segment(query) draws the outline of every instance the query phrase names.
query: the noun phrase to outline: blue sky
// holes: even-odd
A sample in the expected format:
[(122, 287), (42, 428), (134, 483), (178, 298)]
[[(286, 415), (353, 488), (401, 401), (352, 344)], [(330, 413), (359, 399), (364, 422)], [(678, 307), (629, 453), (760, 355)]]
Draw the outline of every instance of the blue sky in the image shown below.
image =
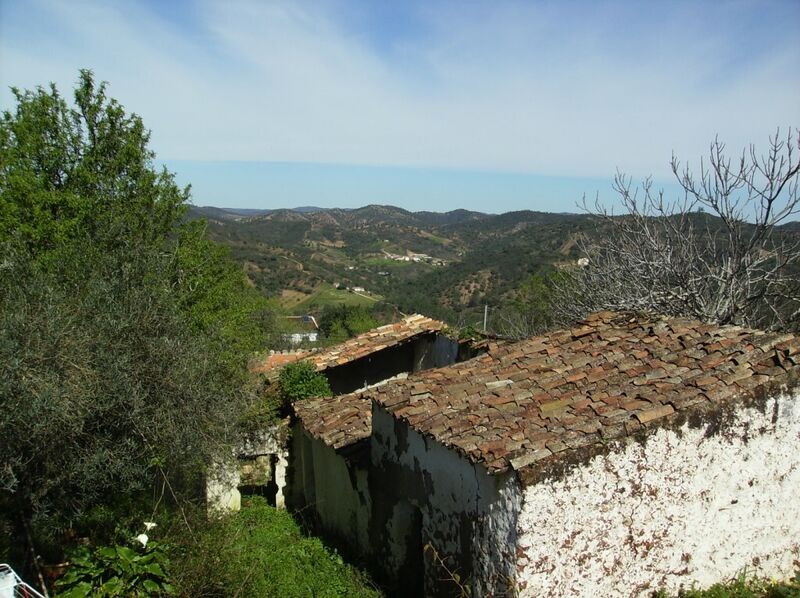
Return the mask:
[(141, 114), (152, 133), (152, 147), (182, 182), (191, 182), (196, 204), (261, 208), (304, 205), (353, 207), (370, 203), (390, 203), (410, 209), (446, 210), (461, 207), (493, 212), (527, 208), (551, 211), (574, 211), (583, 193), (612, 201), (609, 182), (618, 167), (637, 178), (651, 174), (670, 189), (669, 159), (672, 154), (696, 162), (717, 133), (736, 152), (751, 142), (762, 148), (773, 131), (800, 125), (800, 1), (568, 2), (319, 0), (314, 2), (174, 1), (0, 0), (0, 107), (13, 106), (8, 85), (28, 88), (54, 80), (64, 92), (72, 87), (79, 68), (90, 67), (128, 109)]

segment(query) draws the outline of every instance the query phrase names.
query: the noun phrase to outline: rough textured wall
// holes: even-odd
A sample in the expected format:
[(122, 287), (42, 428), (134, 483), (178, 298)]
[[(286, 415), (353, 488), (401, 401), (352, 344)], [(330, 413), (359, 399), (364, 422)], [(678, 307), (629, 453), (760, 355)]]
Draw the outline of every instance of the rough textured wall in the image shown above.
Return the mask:
[(734, 419), (671, 431), (659, 429), (642, 444), (634, 442), (575, 468), (561, 480), (540, 482), (525, 489), (523, 510), (518, 523), (519, 545), (518, 586), (523, 596), (639, 596), (663, 586), (673, 590), (696, 581), (702, 587), (732, 576), (746, 566), (771, 576), (786, 576), (792, 572), (792, 561), (800, 556), (800, 407), (797, 396), (783, 396), (778, 399), (767, 399), (763, 411), (752, 407), (740, 410)]
[(498, 596), (513, 595), (513, 590), (516, 586), (516, 568), (517, 522), (522, 508), (522, 495), (520, 486), (515, 475), (510, 475), (498, 479), (497, 499), (487, 505), (485, 512), (477, 519), (473, 541), (474, 568), (473, 575), (472, 592), (474, 596)]
[[(428, 550), (424, 560), (413, 551), (429, 543), (451, 571), (470, 583), (474, 595), (490, 595), (494, 588), (489, 585), (505, 586), (513, 567), (514, 543), (507, 543), (514, 534), (515, 513), (509, 503), (520, 502), (518, 486), (514, 480), (489, 476), (483, 467), (475, 465), (438, 442), (422, 436), (375, 404), (373, 408), (372, 466), (370, 485), (373, 499), (372, 538), (385, 566), (391, 571), (424, 577), (424, 595), (450, 595), (457, 589), (456, 583), (446, 580), (449, 574)], [(407, 520), (405, 530), (398, 524), (398, 518)], [(477, 572), (487, 575), (483, 581), (477, 579)], [(418, 531), (408, 525), (419, 525)]]
[(291, 508), (310, 507), (313, 511), (300, 512), (301, 518), (313, 512), (324, 533), (329, 537), (347, 545), (362, 555), (369, 544), (367, 533), (371, 508), (366, 469), (350, 463), (323, 442), (312, 437), (299, 426), (295, 426), (293, 436), (294, 445), (302, 444), (301, 450), (294, 450), (292, 455), (294, 472), (306, 477), (297, 480), (299, 489), (303, 490), (302, 495), (296, 497)]
[(285, 428), (283, 422), (243, 437), (234, 452), (236, 458), (226, 463), (217, 463), (209, 468), (206, 483), (206, 500), (209, 510), (226, 511), (238, 511), (241, 507), (241, 488), (245, 485), (252, 485), (253, 480), (248, 478), (256, 461), (266, 458), (270, 470), (263, 472), (268, 480), (275, 484), (275, 493), (274, 506), (280, 508), (284, 507), (285, 476), (287, 461), (285, 442)]

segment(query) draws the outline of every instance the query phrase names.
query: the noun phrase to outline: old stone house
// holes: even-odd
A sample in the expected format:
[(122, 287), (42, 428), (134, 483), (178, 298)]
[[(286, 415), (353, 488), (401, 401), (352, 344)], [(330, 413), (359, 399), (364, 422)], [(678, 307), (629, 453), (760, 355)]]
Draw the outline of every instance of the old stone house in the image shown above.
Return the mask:
[(326, 376), (335, 395), (351, 392), (378, 383), (394, 376), (449, 364), (466, 355), (473, 355), (473, 346), (452, 339), (441, 333), (446, 327), (445, 323), (415, 313), (395, 323), (376, 328), (328, 348), (315, 350), (273, 353), (251, 367), (251, 372), (264, 374), (269, 377), (277, 377), (281, 367), (294, 361), (304, 360), (313, 364), (317, 370)]
[(344, 547), (369, 546), (370, 507), (363, 507), (378, 490), (367, 488), (371, 429), (371, 402), (364, 398), (364, 393), (417, 372), (450, 365), (484, 350), (482, 342), (459, 342), (442, 334), (444, 323), (415, 314), (394, 324), (381, 327), (340, 344), (325, 352), (307, 355), (306, 359), (328, 378), (334, 394), (330, 397), (318, 397), (294, 403), (296, 419), (292, 429), (289, 451), (289, 467), (286, 491), (287, 506)]
[[(250, 366), (251, 372), (265, 376), (270, 381), (274, 382), (285, 365), (302, 360), (312, 363), (317, 371), (325, 375), (335, 396), (376, 385), (382, 382), (429, 368), (451, 364), (459, 359), (471, 356), (480, 350), (478, 344), (459, 342), (443, 334), (445, 323), (416, 314), (402, 318), (399, 322), (379, 327), (326, 349), (272, 352)], [(302, 499), (304, 488), (287, 488), (287, 467), (300, 470), (310, 465), (302, 465), (300, 461), (306, 453), (300, 450), (290, 451), (284, 440), (288, 435), (284, 424), (279, 424), (243, 440), (237, 451), (238, 467), (218, 468), (209, 479), (206, 496), (212, 507), (238, 511), (242, 493), (254, 493), (265, 494), (271, 503), (283, 507), (285, 495), (290, 491), (295, 498), (295, 504), (315, 502)], [(309, 452), (306, 461), (311, 462), (312, 456)]]
[[(312, 447), (312, 484), (340, 488), (324, 499), (341, 536), (404, 594), (443, 595), (462, 588), (476, 596), (632, 596), (696, 582), (704, 586), (731, 576), (746, 566), (772, 576), (789, 575), (800, 550), (800, 391), (800, 338), (678, 319), (604, 313), (592, 316), (577, 329), (558, 331), (514, 344), (492, 346), (486, 354), (464, 362), (420, 372), (359, 393), (297, 405), (302, 434)], [(320, 499), (306, 490), (306, 501)]]

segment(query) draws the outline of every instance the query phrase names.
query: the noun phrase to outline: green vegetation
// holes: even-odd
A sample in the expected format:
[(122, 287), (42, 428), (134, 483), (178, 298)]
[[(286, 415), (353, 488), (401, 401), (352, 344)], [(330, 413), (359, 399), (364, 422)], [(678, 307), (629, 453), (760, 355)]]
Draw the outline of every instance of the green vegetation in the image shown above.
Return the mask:
[(498, 313), (494, 315), (494, 328), (498, 330), (505, 336), (512, 338), (523, 338), (542, 333), (555, 325), (553, 309), (555, 286), (561, 282), (564, 277), (564, 273), (551, 271), (544, 274), (533, 274), (519, 287), (514, 295)]
[(69, 555), (70, 567), (65, 576), (58, 580), (56, 586), (58, 598), (82, 598), (90, 595), (112, 598), (174, 595), (173, 588), (167, 580), (169, 562), (163, 548), (155, 542), (148, 542), (145, 534), (143, 543), (135, 539), (133, 547), (123, 545), (105, 546), (91, 551), (85, 547), (81, 547)]
[(323, 374), (317, 372), (313, 365), (306, 360), (286, 365), (281, 371), (279, 377), (280, 391), (285, 401), (289, 403), (311, 397), (331, 396), (332, 392), (327, 380)]
[[(593, 234), (596, 228), (589, 217), (569, 214), (545, 214), (527, 211), (498, 215), (491, 215), (459, 211), (448, 214), (412, 213), (388, 206), (368, 206), (355, 210), (332, 210), (304, 214), (283, 210), (258, 218), (209, 223), (213, 238), (231, 246), (234, 258), (253, 267), (247, 272), (256, 287), (269, 296), (276, 296), (285, 291), (307, 295), (304, 301), (293, 301), (292, 310), (296, 313), (316, 313), (326, 305), (338, 303), (368, 305), (369, 300), (350, 293), (332, 291), (330, 285), (335, 282), (350, 286), (361, 286), (407, 313), (420, 312), (459, 325), (481, 321), (484, 304), (489, 304), (491, 313), (515, 300), (519, 287), (534, 274), (544, 275), (555, 267), (575, 262), (581, 255), (576, 240), (582, 233)], [(414, 250), (448, 262), (445, 266), (389, 260), (381, 251), (387, 248), (396, 253)], [(320, 244), (323, 239), (340, 243), (335, 249)]]
[(133, 524), (157, 513), (161, 521), (184, 524), (208, 464), (227, 457), (241, 429), (242, 414), (254, 412), (269, 418), (246, 373), (247, 357), (263, 348), (274, 326), (273, 306), (250, 285), (227, 251), (208, 240), (204, 223), (185, 221), (189, 190), (176, 187), (172, 174), (155, 168), (147, 130), (138, 116), (127, 113), (87, 71), (82, 71), (70, 105), (54, 86), (23, 92), (16, 90), (17, 107), (0, 118), (0, 399), (0, 561), (10, 561), (27, 579), (36, 579), (40, 562), (59, 563), (69, 555), (74, 565), (63, 581), (62, 591), (83, 595), (88, 583), (101, 595), (149, 595), (167, 590), (165, 554), (180, 550), (179, 544), (130, 548)]
[(332, 342), (339, 342), (368, 331), (380, 325), (375, 312), (363, 306), (355, 306), (340, 305), (326, 307), (323, 311), (319, 321), (320, 329), (328, 340)]
[[(241, 330), (240, 321), (227, 321), (227, 336), (204, 322), (193, 298), (214, 295), (215, 285), (228, 283), (219, 273), (231, 267), (219, 254), (210, 258), (204, 267), (195, 266), (181, 248), (192, 241), (193, 230), (179, 228), (189, 191), (178, 189), (169, 173), (154, 171), (147, 133), (138, 117), (127, 115), (84, 70), (75, 93), (75, 108), (70, 108), (54, 88), (16, 94), (18, 105), (15, 113), (5, 112), (0, 123), (0, 240), (5, 258), (0, 273), (0, 380), (0, 458), (5, 465), (0, 475), (2, 512), (12, 517), (17, 535), (23, 538), (29, 526), (52, 530), (70, 526), (110, 493), (121, 495), (147, 490), (155, 477), (184, 478), (224, 450), (228, 425), (237, 405), (244, 403), (244, 368), (231, 357), (240, 348), (229, 341)], [(243, 303), (243, 298), (230, 291), (225, 301), (229, 307)], [(193, 288), (202, 269), (204, 289)], [(187, 277), (188, 263), (195, 271)]]
[[(800, 598), (800, 571), (798, 571), (793, 579), (788, 581), (776, 581), (759, 577), (744, 571), (729, 581), (715, 584), (706, 589), (697, 589), (693, 588), (681, 591), (677, 594), (677, 598)], [(663, 590), (655, 594), (655, 598), (669, 598), (670, 594)]]
[(198, 597), (225, 596), (229, 595), (267, 597), (376, 597), (381, 594), (370, 586), (364, 575), (352, 567), (345, 564), (337, 553), (327, 548), (316, 538), (305, 536), (287, 512), (270, 508), (262, 499), (253, 497), (240, 512), (210, 521), (188, 538), (184, 532), (171, 541), (180, 546), (175, 551), (173, 566), (173, 582), (179, 595)]
[(367, 297), (342, 289), (337, 289), (329, 284), (322, 284), (310, 294), (308, 298), (296, 304), (292, 310), (296, 313), (317, 313), (323, 311), (330, 306), (371, 306), (382, 299), (380, 296)]

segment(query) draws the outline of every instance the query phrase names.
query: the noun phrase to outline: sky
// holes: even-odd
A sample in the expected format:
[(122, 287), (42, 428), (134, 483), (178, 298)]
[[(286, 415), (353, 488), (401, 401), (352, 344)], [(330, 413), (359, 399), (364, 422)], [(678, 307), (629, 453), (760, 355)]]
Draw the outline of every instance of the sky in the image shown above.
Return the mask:
[(81, 68), (91, 68), (98, 79), (109, 81), (109, 94), (143, 117), (159, 160), (176, 173), (179, 183), (192, 183), (194, 204), (254, 208), (307, 206), (354, 207), (373, 203), (392, 204), (412, 210), (476, 209), (490, 213), (524, 209), (574, 213), (583, 195), (613, 203), (611, 180), (618, 169), (637, 179), (650, 176), (670, 193), (677, 193), (668, 165), (673, 154), (695, 165), (717, 135), (735, 154), (751, 143), (762, 149), (775, 131), (800, 126), (800, 0), (730, 0), (661, 2), (332, 0), (295, 1), (129, 0), (0, 0), (0, 109), (14, 107), (9, 87), (30, 88), (53, 81), (68, 96)]

